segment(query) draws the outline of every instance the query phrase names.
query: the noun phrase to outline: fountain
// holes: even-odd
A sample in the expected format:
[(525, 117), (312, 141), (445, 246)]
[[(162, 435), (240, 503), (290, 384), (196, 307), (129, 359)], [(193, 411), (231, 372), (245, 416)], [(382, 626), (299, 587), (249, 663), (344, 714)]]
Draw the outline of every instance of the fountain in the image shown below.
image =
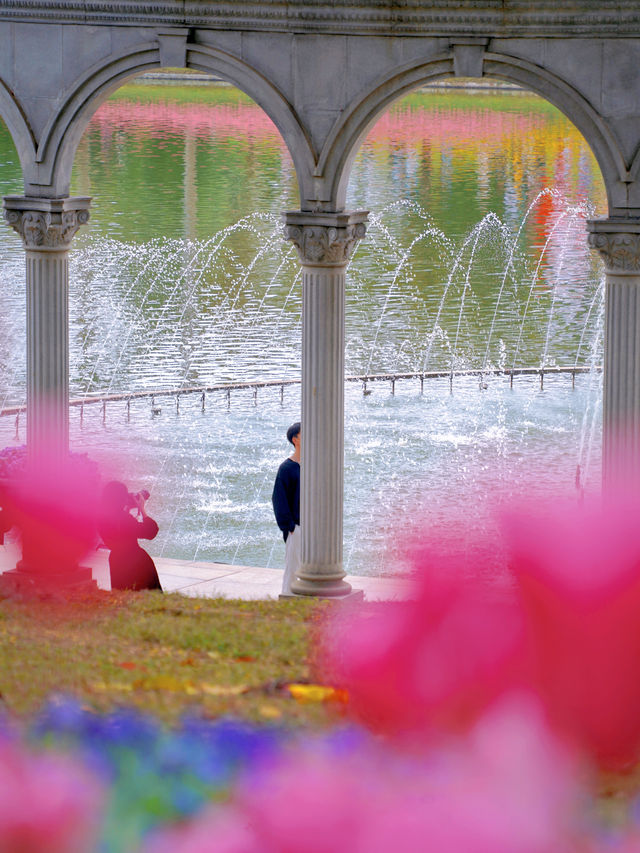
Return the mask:
[[(459, 106), (456, 94), (430, 91), (395, 105), (364, 142), (351, 175), (349, 209), (372, 209), (367, 237), (359, 246), (349, 270), (346, 321), (346, 371), (359, 381), (346, 382), (345, 564), (351, 574), (380, 572), (386, 541), (396, 542), (406, 514), (420, 503), (431, 520), (451, 506), (471, 524), (479, 474), (488, 469), (516, 488), (531, 465), (553, 469), (572, 495), (599, 481), (602, 336), (604, 302), (599, 259), (587, 249), (584, 220), (603, 202), (596, 165), (577, 131), (557, 113), (538, 110), (533, 98), (510, 93), (507, 108), (479, 92)], [(196, 101), (150, 85), (140, 94), (122, 89), (96, 113), (77, 150), (74, 192), (94, 196), (91, 223), (75, 237), (71, 258), (71, 384), (71, 445), (102, 460), (112, 473), (152, 492), (151, 506), (162, 528), (153, 548), (164, 557), (281, 566), (282, 546), (270, 513), (271, 480), (286, 449), (284, 430), (300, 413), (300, 267), (291, 245), (280, 238), (278, 211), (297, 207), (292, 163), (274, 127), (241, 93), (209, 87)], [(19, 408), (24, 400), (24, 253), (15, 235), (7, 229), (0, 239), (0, 268), (4, 284), (0, 342), (0, 409)], [(21, 175), (0, 123), (5, 192), (18, 192)], [(0, 418), (0, 445), (25, 441), (25, 418), (19, 414)]]
[[(580, 278), (571, 278), (564, 258), (588, 252), (583, 237), (588, 207), (571, 205), (552, 193), (558, 214), (542, 248), (530, 256), (520, 241), (530, 215), (549, 192), (539, 193), (515, 231), (490, 213), (456, 244), (414, 203), (396, 202), (372, 216), (368, 239), (351, 263), (347, 313), (347, 373), (355, 375), (440, 373), (440, 378), (369, 382), (365, 396), (359, 383), (346, 383), (345, 566), (350, 573), (379, 573), (385, 561), (385, 546), (413, 506), (427, 502), (443, 513), (448, 502), (466, 508), (474, 502), (477, 474), (488, 469), (517, 488), (527, 467), (537, 463), (558, 473), (569, 492), (597, 483), (600, 380), (595, 368), (601, 361), (603, 292), (596, 265), (585, 278), (584, 261), (576, 265)], [(161, 239), (137, 247), (111, 240), (87, 241), (72, 255), (72, 396), (87, 405), (72, 408), (71, 445), (90, 453), (114, 475), (150, 489), (161, 532), (151, 551), (166, 557), (279, 566), (282, 554), (271, 516), (270, 495), (274, 470), (286, 451), (283, 430), (299, 413), (299, 386), (294, 384), (261, 391), (249, 387), (224, 394), (176, 394), (168, 405), (161, 394), (232, 381), (295, 380), (299, 377), (300, 309), (298, 267), (274, 217), (258, 214), (244, 218), (205, 241)], [(24, 367), (4, 365), (4, 406), (20, 401)], [(3, 444), (14, 442), (12, 419), (0, 418)], [(587, 376), (552, 373), (558, 368), (594, 368)], [(98, 407), (90, 401), (119, 394), (124, 398)], [(126, 396), (141, 390), (154, 393), (153, 399)], [(525, 366), (540, 374), (514, 376)], [(21, 286), (10, 263), (15, 290)]]

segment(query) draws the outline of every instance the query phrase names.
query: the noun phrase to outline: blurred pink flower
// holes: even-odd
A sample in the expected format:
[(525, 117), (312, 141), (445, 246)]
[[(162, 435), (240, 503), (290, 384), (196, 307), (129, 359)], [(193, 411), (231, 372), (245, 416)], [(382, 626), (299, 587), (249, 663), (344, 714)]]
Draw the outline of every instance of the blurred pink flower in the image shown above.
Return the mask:
[(495, 709), (470, 732), (468, 737), (413, 759), (371, 742), (345, 755), (320, 744), (301, 745), (271, 767), (241, 783), (227, 808), (219, 808), (196, 819), (191, 826), (167, 833), (148, 848), (147, 853), (209, 853), (214, 850), (218, 853), (388, 853), (393, 849), (407, 853), (436, 850), (440, 853), (578, 853), (584, 849), (576, 823), (580, 798), (571, 761), (544, 728), (540, 712), (527, 700), (519, 699)]
[(532, 683), (541, 698), (555, 727), (606, 768), (621, 769), (640, 760), (640, 504), (637, 499), (609, 500), (604, 507), (584, 509), (559, 503), (546, 507), (544, 515), (529, 508), (506, 516), (505, 525), (511, 553), (511, 568), (518, 582), (526, 621)]
[(85, 853), (93, 849), (102, 805), (102, 791), (96, 780), (79, 765), (66, 758), (49, 754), (33, 755), (12, 744), (0, 743), (0, 853)]
[(438, 731), (459, 731), (470, 724), (506, 689), (519, 682), (523, 636), (520, 611), (512, 594), (490, 590), (480, 579), (483, 575), (482, 561), (491, 559), (490, 550), (479, 548), (472, 561), (473, 573), (465, 571), (460, 559), (439, 551), (437, 546), (426, 545), (414, 551), (413, 561), (418, 585), (416, 599), (408, 601), (335, 608), (323, 628), (317, 667), (319, 678), (348, 689), (350, 710), (356, 718), (377, 731), (423, 737)]
[(280, 853), (265, 846), (249, 827), (245, 816), (232, 806), (222, 807), (218, 806), (210, 808), (188, 823), (160, 831), (145, 846), (145, 853), (215, 853), (269, 853)]
[(99, 478), (96, 466), (84, 457), (71, 455), (61, 461), (54, 453), (48, 454), (43, 452), (36, 465), (28, 466), (11, 477), (4, 492), (3, 505), (7, 509), (21, 536), (24, 562), (31, 568), (56, 573), (74, 570), (81, 558), (96, 544), (96, 514)]

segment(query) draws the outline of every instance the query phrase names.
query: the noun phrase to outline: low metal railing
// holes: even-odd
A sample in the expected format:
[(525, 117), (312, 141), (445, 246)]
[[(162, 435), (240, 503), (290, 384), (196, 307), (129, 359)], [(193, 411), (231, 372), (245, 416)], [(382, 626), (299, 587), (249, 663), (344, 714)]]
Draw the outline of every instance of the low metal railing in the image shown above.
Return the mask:
[[(252, 390), (256, 405), (258, 390), (264, 388), (280, 388), (280, 396), (283, 401), (285, 387), (300, 384), (300, 379), (274, 379), (272, 380), (233, 382), (208, 385), (112, 393), (88, 393), (82, 398), (70, 399), (69, 407), (80, 407), (82, 413), (84, 406), (102, 404), (105, 418), (107, 404), (113, 402), (126, 402), (128, 410), (132, 401), (142, 399), (151, 399), (152, 412), (157, 409), (156, 398), (174, 397), (176, 401), (176, 410), (179, 411), (180, 396), (200, 394), (202, 409), (205, 409), (206, 395), (210, 393), (226, 393), (228, 406), (230, 404), (232, 391), (243, 390)], [(509, 377), (511, 387), (516, 376), (537, 375), (540, 379), (540, 388), (544, 387), (544, 376), (562, 374), (571, 375), (573, 386), (577, 375), (593, 372), (601, 372), (601, 367), (578, 366), (568, 367), (557, 366), (544, 368), (528, 367), (508, 369), (477, 369), (430, 371), (396, 372), (362, 375), (350, 375), (345, 377), (345, 382), (362, 383), (364, 396), (372, 392), (367, 387), (369, 383), (390, 382), (391, 394), (395, 394), (395, 385), (397, 381), (415, 379), (419, 380), (422, 393), (425, 380), (436, 379), (448, 379), (451, 389), (455, 378), (474, 376), (478, 377), (480, 388), (487, 388), (482, 378), (492, 376), (500, 376)], [(0, 417), (13, 415), (18, 416), (26, 411), (26, 405), (6, 407), (0, 410)]]

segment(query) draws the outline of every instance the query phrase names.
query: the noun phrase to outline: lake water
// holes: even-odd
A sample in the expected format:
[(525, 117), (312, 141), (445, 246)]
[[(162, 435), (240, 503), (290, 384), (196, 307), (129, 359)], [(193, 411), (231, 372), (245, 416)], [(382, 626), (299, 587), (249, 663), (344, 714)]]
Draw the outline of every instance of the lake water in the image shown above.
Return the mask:
[[(350, 181), (348, 209), (370, 209), (370, 227), (348, 270), (346, 327), (348, 374), (484, 368), (486, 376), (426, 380), (421, 394), (419, 380), (369, 384), (366, 397), (359, 382), (346, 384), (345, 467), (345, 567), (352, 573), (374, 574), (391, 568), (389, 553), (407, 523), (436, 524), (463, 518), (466, 537), (486, 522), (481, 508), (488, 481), (509, 491), (559, 488), (575, 494), (576, 469), (587, 488), (599, 481), (601, 397), (600, 375), (546, 376), (541, 390), (539, 378), (492, 376), (491, 369), (597, 365), (602, 359), (603, 297), (601, 261), (587, 248), (584, 219), (607, 212), (603, 186), (596, 162), (581, 136), (554, 108), (530, 94), (508, 91), (433, 89), (418, 92), (397, 103), (374, 127), (359, 152)], [(291, 246), (282, 239), (278, 213), (299, 206), (292, 162), (275, 128), (256, 105), (232, 87), (215, 85), (162, 85), (146, 82), (124, 87), (99, 109), (78, 146), (71, 194), (93, 196), (91, 223), (76, 236), (71, 259), (71, 395), (77, 399), (103, 393), (158, 390), (155, 400), (123, 402), (72, 409), (72, 445), (100, 460), (106, 473), (153, 492), (150, 505), (162, 531), (149, 550), (156, 555), (257, 565), (282, 566), (284, 548), (272, 519), (270, 496), (275, 469), (288, 452), (283, 432), (299, 416), (300, 386), (273, 389), (208, 394), (203, 408), (200, 396), (162, 397), (160, 391), (235, 381), (300, 378), (300, 266)], [(23, 251), (18, 237), (6, 227), (0, 233), (0, 269), (5, 292), (0, 327), (0, 407), (25, 400)], [(5, 127), (0, 124), (0, 189), (3, 195), (22, 192), (17, 156)], [(0, 417), (1, 444), (24, 442), (24, 421)]]

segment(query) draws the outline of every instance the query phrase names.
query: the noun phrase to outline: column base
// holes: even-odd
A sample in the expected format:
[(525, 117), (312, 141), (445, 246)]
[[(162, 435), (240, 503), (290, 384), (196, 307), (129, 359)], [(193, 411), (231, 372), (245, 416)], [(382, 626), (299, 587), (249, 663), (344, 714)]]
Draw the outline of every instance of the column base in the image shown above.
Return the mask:
[(358, 590), (350, 588), (348, 592), (341, 594), (329, 594), (323, 591), (308, 592), (303, 594), (297, 594), (293, 592), (288, 594), (280, 593), (277, 600), (284, 600), (318, 598), (320, 599), (341, 601), (345, 600), (358, 601), (364, 601), (364, 594), (363, 590)]
[(303, 569), (291, 583), (291, 594), (281, 594), (280, 598), (292, 598), (315, 597), (337, 599), (363, 597), (362, 591), (353, 589), (349, 583), (343, 580), (345, 574), (340, 571), (330, 575), (316, 575), (312, 573), (308, 574)]
[(61, 573), (50, 572), (44, 573), (24, 565), (22, 560), (15, 568), (0, 574), (0, 596), (6, 597), (18, 595), (33, 596), (44, 595), (63, 596), (70, 593), (87, 593), (97, 590), (97, 584), (92, 577), (91, 568), (79, 566), (72, 571)]

